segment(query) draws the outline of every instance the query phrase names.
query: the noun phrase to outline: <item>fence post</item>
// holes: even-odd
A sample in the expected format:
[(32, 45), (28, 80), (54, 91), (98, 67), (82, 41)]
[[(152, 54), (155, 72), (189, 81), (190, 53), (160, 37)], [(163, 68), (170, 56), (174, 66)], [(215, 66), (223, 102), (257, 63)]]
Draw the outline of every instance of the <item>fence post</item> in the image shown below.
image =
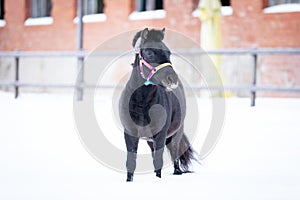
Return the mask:
[(18, 87), (19, 79), (19, 59), (18, 50), (16, 50), (15, 63), (15, 78), (14, 82), (15, 86), (15, 99), (18, 98), (19, 94), (19, 85)]
[(79, 56), (77, 62), (77, 73), (78, 71), (77, 80), (76, 86), (77, 92), (77, 99), (78, 101), (82, 101), (83, 99), (83, 91), (84, 75), (84, 58), (81, 56)]
[[(82, 53), (83, 45), (83, 23), (82, 19), (83, 15), (83, 0), (77, 0), (77, 16), (78, 20), (77, 31), (77, 49), (79, 53)], [(78, 73), (76, 86), (77, 86), (76, 90), (77, 94), (77, 100), (81, 101), (82, 99), (83, 101), (83, 90), (84, 72), (84, 59), (83, 55), (78, 55), (77, 60), (77, 71)]]
[(253, 107), (255, 106), (256, 96), (256, 92), (255, 90), (257, 78), (257, 47), (253, 47), (252, 50), (253, 63), (252, 74), (252, 80), (251, 84), (252, 88), (251, 93), (251, 106)]

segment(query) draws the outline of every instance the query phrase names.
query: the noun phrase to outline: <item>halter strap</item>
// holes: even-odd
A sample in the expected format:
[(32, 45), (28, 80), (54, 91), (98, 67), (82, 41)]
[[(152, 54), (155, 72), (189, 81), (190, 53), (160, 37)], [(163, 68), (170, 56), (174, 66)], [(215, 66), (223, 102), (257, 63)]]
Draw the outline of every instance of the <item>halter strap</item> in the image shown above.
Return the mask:
[(172, 64), (170, 63), (164, 63), (162, 64), (158, 65), (160, 66), (155, 67), (156, 72), (157, 71), (163, 68), (168, 66), (172, 67)]
[[(145, 85), (150, 85), (148, 84), (156, 85), (158, 85), (151, 81), (150, 82), (151, 77), (158, 71), (161, 69), (165, 68), (163, 67), (168, 67), (168, 66), (172, 67), (172, 64), (170, 63), (163, 63), (155, 67), (150, 64), (145, 60), (144, 59), (141, 54), (141, 52), (139, 52), (140, 66), (139, 65), (140, 71), (140, 75), (141, 73), (142, 78), (146, 80), (144, 84)], [(151, 70), (147, 77), (147, 79), (145, 76), (143, 72), (143, 64)]]

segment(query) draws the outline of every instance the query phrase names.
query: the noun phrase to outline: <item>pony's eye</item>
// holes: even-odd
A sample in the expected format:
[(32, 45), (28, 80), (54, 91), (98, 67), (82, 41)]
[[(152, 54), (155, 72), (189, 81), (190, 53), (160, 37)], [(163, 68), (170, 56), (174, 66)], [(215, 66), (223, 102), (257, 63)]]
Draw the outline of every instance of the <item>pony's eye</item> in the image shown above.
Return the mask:
[(145, 55), (150, 56), (156, 55), (155, 54), (155, 52), (153, 50), (149, 49), (145, 49), (144, 51)]

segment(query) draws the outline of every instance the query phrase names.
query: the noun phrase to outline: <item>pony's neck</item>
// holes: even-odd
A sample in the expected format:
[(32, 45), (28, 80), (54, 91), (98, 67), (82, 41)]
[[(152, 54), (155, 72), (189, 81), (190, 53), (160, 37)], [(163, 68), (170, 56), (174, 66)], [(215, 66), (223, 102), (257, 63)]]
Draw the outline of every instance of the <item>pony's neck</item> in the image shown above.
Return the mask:
[(145, 80), (141, 77), (139, 69), (139, 60), (137, 55), (135, 61), (132, 65), (134, 66), (133, 67), (130, 79), (128, 83), (128, 86), (131, 88), (136, 88), (142, 86), (144, 84)]

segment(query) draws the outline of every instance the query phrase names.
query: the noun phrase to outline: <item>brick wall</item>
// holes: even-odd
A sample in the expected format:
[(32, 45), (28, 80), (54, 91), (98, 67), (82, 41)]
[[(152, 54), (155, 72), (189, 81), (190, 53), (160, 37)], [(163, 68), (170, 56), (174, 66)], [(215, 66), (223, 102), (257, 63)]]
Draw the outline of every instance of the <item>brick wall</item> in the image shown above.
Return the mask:
[[(223, 41), (224, 48), (250, 48), (254, 46), (261, 48), (291, 47), (300, 48), (300, 12), (288, 13), (280, 13), (264, 14), (263, 9), (268, 6), (267, 0), (254, 0), (250, 1), (246, 0), (232, 0), (233, 14), (232, 16), (223, 17), (222, 21)], [(265, 86), (273, 86), (294, 87), (300, 85), (300, 55), (265, 55), (263, 56), (259, 56), (258, 69), (258, 85)], [(299, 97), (299, 94), (295, 93), (263, 92), (260, 92), (259, 95), (266, 96)], [(244, 62), (240, 62), (240, 69), (248, 64)], [(226, 76), (229, 80), (234, 76)]]
[[(28, 3), (26, 5), (26, 0), (16, 0), (12, 1), (5, 1), (5, 7), (6, 13), (5, 15), (6, 27), (0, 27), (0, 50), (13, 50), (17, 49), (22, 50), (76, 50), (76, 24), (72, 21), (76, 16), (76, 0), (60, 1), (62, 0), (52, 0), (53, 7), (52, 10), (52, 16), (55, 22), (51, 25), (39, 26), (23, 26), (29, 12)], [(191, 13), (195, 7), (195, 0), (165, 0), (164, 5), (167, 15), (167, 17), (163, 19), (137, 20), (129, 20), (129, 16), (134, 10), (134, 1), (128, 0), (111, 0), (105, 2), (105, 7), (104, 11), (107, 17), (107, 21), (94, 23), (84, 23), (84, 48), (88, 50), (93, 49), (99, 44), (113, 36), (129, 30), (140, 29), (146, 27), (164, 27), (178, 31), (183, 33), (199, 42), (199, 33), (200, 23), (198, 18), (192, 17)]]
[(75, 49), (76, 45), (75, 35), (76, 33), (76, 27), (74, 23), (73, 25), (73, 20), (76, 14), (75, 11), (75, 1), (68, 1), (52, 0), (53, 4), (52, 15), (54, 19), (54, 25), (36, 26), (24, 26), (24, 23), (27, 18), (29, 14), (29, 10), (28, 5), (25, 0), (16, 0), (14, 1), (5, 1), (5, 9), (6, 11), (5, 16), (6, 26), (0, 28), (0, 50), (16, 50), (14, 49), (23, 50), (70, 50)]
[[(259, 47), (300, 47), (300, 12), (288, 13), (264, 14), (262, 10), (266, 5), (265, 0), (231, 0), (233, 11), (233, 16), (223, 16), (222, 21), (223, 43), (225, 48), (236, 47), (251, 47), (255, 45)], [(16, 0), (12, 1), (5, 1), (5, 13), (6, 26), (0, 28), (0, 50), (76, 50), (76, 24), (72, 21), (76, 16), (76, 0), (60, 1), (62, 0), (52, 0), (53, 5), (52, 14), (54, 21), (53, 25), (37, 26), (24, 26), (24, 22), (28, 16), (29, 10), (27, 0)], [(161, 19), (141, 20), (129, 20), (129, 15), (134, 11), (134, 1), (128, 0), (111, 0), (105, 2), (105, 7), (104, 11), (107, 17), (107, 21), (101, 22), (84, 24), (84, 49), (93, 49), (100, 43), (115, 35), (129, 30), (140, 29), (144, 27), (165, 27), (182, 33), (199, 43), (201, 23), (197, 17), (193, 17), (191, 14), (197, 5), (197, 1), (193, 0), (164, 0), (164, 6), (167, 14), (166, 18)]]
[[(263, 9), (268, 6), (267, 0), (231, 0), (231, 4), (233, 9), (233, 15), (229, 16), (223, 16), (221, 21), (223, 46), (226, 48), (250, 48), (254, 46), (259, 48), (272, 47), (300, 47), (300, 12), (264, 14)], [(17, 0), (11, 1), (5, 0), (5, 17), (6, 25), (0, 28), (0, 51), (9, 51), (17, 49), (23, 51), (47, 50), (51, 51), (60, 50), (76, 50), (76, 38), (77, 24), (73, 22), (76, 15), (76, 8), (77, 0), (70, 0), (66, 1), (58, 0), (52, 0), (52, 16), (55, 22), (51, 25), (39, 26), (24, 26), (25, 21), (29, 15), (28, 0)], [(164, 0), (164, 8), (166, 12), (166, 18), (160, 19), (138, 20), (130, 20), (129, 16), (134, 10), (134, 1), (130, 0), (106, 0), (104, 11), (108, 20), (103, 22), (91, 23), (84, 23), (84, 49), (89, 50), (93, 49), (103, 42), (114, 36), (127, 31), (148, 27), (167, 28), (181, 33), (195, 41), (199, 44), (201, 24), (199, 18), (192, 16), (192, 12), (197, 8), (198, 0)], [(299, 55), (295, 56), (266, 56), (260, 57), (259, 68), (259, 84), (264, 85), (299, 86), (300, 64)], [(224, 64), (230, 68), (235, 68), (240, 70), (243, 66), (251, 66), (251, 63), (247, 63), (249, 59), (242, 60), (237, 57), (235, 62), (231, 59), (227, 59), (229, 63)], [(227, 77), (228, 83), (232, 83), (236, 72), (231, 71)], [(247, 84), (250, 76), (246, 75), (247, 78), (242, 82), (237, 84)], [(242, 66), (237, 66), (231, 67), (232, 63), (244, 63)], [(249, 69), (245, 69), (244, 72), (249, 74)], [(180, 41), (175, 41), (180, 47)], [(238, 76), (244, 77), (243, 73)], [(282, 93), (279, 95), (287, 95)]]
[(263, 0), (254, 0), (250, 1), (246, 0), (231, 0), (233, 9), (233, 15), (231, 16), (223, 17), (222, 22), (223, 39), (224, 47), (245, 47), (245, 48), (254, 46), (261, 47), (300, 47), (300, 12), (288, 13), (284, 13), (264, 14), (263, 9), (266, 5)]

